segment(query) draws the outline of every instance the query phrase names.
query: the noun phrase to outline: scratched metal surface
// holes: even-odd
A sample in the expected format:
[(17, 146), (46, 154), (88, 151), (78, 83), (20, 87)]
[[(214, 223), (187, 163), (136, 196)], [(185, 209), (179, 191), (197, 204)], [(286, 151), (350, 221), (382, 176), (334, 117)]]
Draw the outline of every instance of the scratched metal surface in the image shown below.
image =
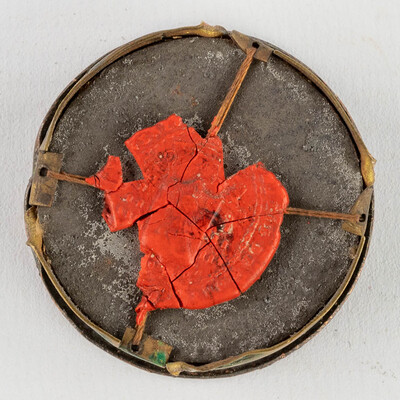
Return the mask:
[[(141, 174), (133, 158), (124, 147), (123, 142), (135, 132), (176, 113), (202, 134), (206, 132), (243, 58), (242, 52), (226, 39), (187, 38), (157, 44), (128, 55), (111, 65), (85, 87), (71, 102), (57, 126), (49, 151), (64, 153), (63, 170), (80, 175), (91, 175), (100, 168), (109, 154), (122, 157), (125, 181), (141, 178)], [(361, 191), (362, 183), (357, 155), (348, 132), (338, 115), (323, 95), (299, 73), (273, 55), (267, 64), (255, 60), (220, 133), (224, 146), (226, 176), (260, 160), (281, 179), (289, 193), (291, 206), (347, 212)], [(323, 307), (342, 281), (351, 263), (351, 249), (358, 244), (358, 238), (341, 230), (339, 222), (292, 216), (285, 216), (280, 247), (261, 279), (239, 298), (205, 310), (165, 310), (152, 313), (145, 332), (174, 346), (171, 359), (200, 363), (214, 361), (248, 350), (270, 346), (291, 335), (303, 326)], [(100, 326), (120, 338), (127, 325), (134, 323), (134, 309), (141, 296), (135, 285), (139, 270), (141, 256), (136, 226), (116, 233), (111, 233), (101, 218), (102, 195), (94, 189), (60, 182), (52, 208), (39, 208), (39, 215), (45, 231), (44, 243), (56, 274), (68, 293), (81, 310)]]

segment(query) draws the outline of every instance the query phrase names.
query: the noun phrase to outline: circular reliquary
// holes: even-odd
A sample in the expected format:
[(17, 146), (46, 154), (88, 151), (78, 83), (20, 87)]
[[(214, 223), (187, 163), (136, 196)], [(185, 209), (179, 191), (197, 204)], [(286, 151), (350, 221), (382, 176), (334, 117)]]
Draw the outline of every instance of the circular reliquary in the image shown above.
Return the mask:
[(304, 343), (328, 321), (352, 289), (366, 256), (373, 218), (373, 161), (344, 106), (320, 78), (296, 59), (267, 42), (204, 24), (147, 35), (111, 51), (82, 72), (55, 101), (41, 126), (35, 147), (33, 175), (25, 197), (28, 244), (33, 249), (44, 284), (59, 307), (81, 333), (100, 347), (126, 361), (154, 372), (185, 376), (216, 376), (242, 372), (273, 362)]

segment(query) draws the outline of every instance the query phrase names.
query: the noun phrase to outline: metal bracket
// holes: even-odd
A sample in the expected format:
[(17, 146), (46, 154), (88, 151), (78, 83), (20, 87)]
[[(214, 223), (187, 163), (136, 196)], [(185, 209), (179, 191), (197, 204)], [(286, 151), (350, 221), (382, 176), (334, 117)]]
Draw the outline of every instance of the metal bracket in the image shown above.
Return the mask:
[(342, 228), (346, 231), (355, 234), (359, 236), (364, 236), (367, 226), (369, 214), (373, 191), (373, 187), (371, 186), (365, 189), (359, 196), (351, 209), (350, 214), (356, 214), (361, 215), (361, 219), (357, 222), (346, 221), (342, 223)]
[(132, 347), (132, 341), (135, 335), (136, 331), (134, 328), (128, 326), (126, 329), (120, 344), (119, 348), (126, 353), (130, 354), (163, 368), (165, 367), (168, 360), (173, 347), (159, 340), (157, 340), (145, 334), (144, 334), (136, 352)]
[(246, 50), (253, 47), (258, 48), (254, 55), (255, 59), (265, 62), (267, 62), (273, 51), (273, 49), (262, 42), (256, 39), (243, 34), (237, 31), (232, 31), (230, 34), (231, 39), (235, 42), (236, 45), (240, 48), (246, 53)]
[(56, 172), (60, 172), (63, 156), (62, 154), (40, 151), (39, 150), (37, 160), (32, 179), (32, 183), (29, 201), (30, 206), (31, 205), (50, 207), (53, 202), (58, 181), (54, 178), (47, 176), (47, 171), (50, 170)]

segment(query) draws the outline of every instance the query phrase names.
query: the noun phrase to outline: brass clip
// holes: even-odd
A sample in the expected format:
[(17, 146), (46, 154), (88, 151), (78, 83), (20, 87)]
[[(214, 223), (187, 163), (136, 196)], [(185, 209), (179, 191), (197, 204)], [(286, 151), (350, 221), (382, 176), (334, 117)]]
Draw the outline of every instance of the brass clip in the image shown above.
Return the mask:
[(374, 187), (370, 186), (365, 189), (359, 196), (351, 209), (350, 214), (357, 214), (361, 216), (360, 221), (345, 221), (342, 223), (342, 227), (344, 230), (359, 236), (364, 236), (367, 226), (368, 220), (371, 201), (372, 200), (373, 188)]
[(251, 47), (256, 47), (257, 49), (254, 55), (255, 59), (265, 62), (267, 62), (273, 51), (273, 49), (262, 42), (256, 39), (252, 38), (237, 31), (232, 31), (230, 34), (231, 39), (235, 42), (236, 45), (240, 48), (246, 53), (248, 49), (253, 48)]
[(35, 169), (33, 174), (32, 183), (29, 201), (30, 205), (43, 206), (50, 207), (53, 202), (58, 181), (55, 178), (48, 176), (47, 171), (59, 172), (61, 169), (63, 154), (41, 151), (39, 151)]
[(135, 335), (136, 331), (134, 328), (128, 326), (126, 329), (120, 344), (119, 348), (127, 354), (134, 355), (139, 358), (149, 362), (160, 367), (165, 367), (168, 360), (173, 347), (161, 341), (144, 334), (142, 340), (138, 346), (137, 350), (132, 348), (132, 341)]

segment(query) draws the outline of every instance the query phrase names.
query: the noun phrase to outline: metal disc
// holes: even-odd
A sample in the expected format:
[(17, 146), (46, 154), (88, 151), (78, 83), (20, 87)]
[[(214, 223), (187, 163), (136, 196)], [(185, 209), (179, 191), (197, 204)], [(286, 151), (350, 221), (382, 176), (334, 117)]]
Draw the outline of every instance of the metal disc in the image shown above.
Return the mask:
[[(121, 156), (125, 180), (141, 179), (141, 172), (123, 142), (138, 130), (153, 125), (173, 113), (180, 115), (186, 123), (205, 135), (244, 57), (243, 51), (227, 36), (212, 38), (191, 36), (157, 42), (123, 55), (94, 75), (66, 105), (55, 127), (48, 151), (63, 154), (62, 170), (85, 176), (91, 175), (103, 165), (108, 155)], [(330, 100), (311, 80), (279, 56), (272, 54), (268, 62), (254, 61), (220, 133), (224, 146), (225, 169), (227, 177), (260, 160), (280, 179), (288, 191), (291, 206), (343, 212), (348, 212), (364, 188), (358, 152), (348, 127)], [(251, 350), (270, 347), (290, 337), (300, 330), (327, 304), (344, 280), (352, 264), (361, 237), (344, 231), (338, 221), (285, 216), (281, 231), (282, 237), (278, 251), (259, 281), (237, 299), (203, 310), (163, 310), (150, 313), (146, 333), (173, 346), (170, 361), (183, 361), (194, 364), (210, 363)], [(127, 326), (134, 326), (134, 309), (141, 295), (136, 285), (141, 255), (136, 226), (112, 234), (101, 217), (103, 203), (102, 194), (90, 188), (59, 181), (52, 207), (37, 207), (46, 252), (56, 276), (70, 298), (91, 321), (117, 338), (121, 339)], [(276, 354), (244, 365), (194, 375), (213, 376), (245, 371), (273, 361), (303, 342), (329, 318), (351, 288), (365, 256), (366, 244), (349, 284), (333, 308), (305, 335)], [(84, 335), (108, 351), (134, 364), (163, 374), (167, 371), (130, 356), (111, 346), (78, 319), (63, 301), (44, 273), (44, 281), (55, 300)], [(57, 107), (67, 94), (70, 86), (59, 98), (47, 116), (39, 135), (39, 143), (43, 138)], [(368, 243), (370, 223), (366, 234)]]

